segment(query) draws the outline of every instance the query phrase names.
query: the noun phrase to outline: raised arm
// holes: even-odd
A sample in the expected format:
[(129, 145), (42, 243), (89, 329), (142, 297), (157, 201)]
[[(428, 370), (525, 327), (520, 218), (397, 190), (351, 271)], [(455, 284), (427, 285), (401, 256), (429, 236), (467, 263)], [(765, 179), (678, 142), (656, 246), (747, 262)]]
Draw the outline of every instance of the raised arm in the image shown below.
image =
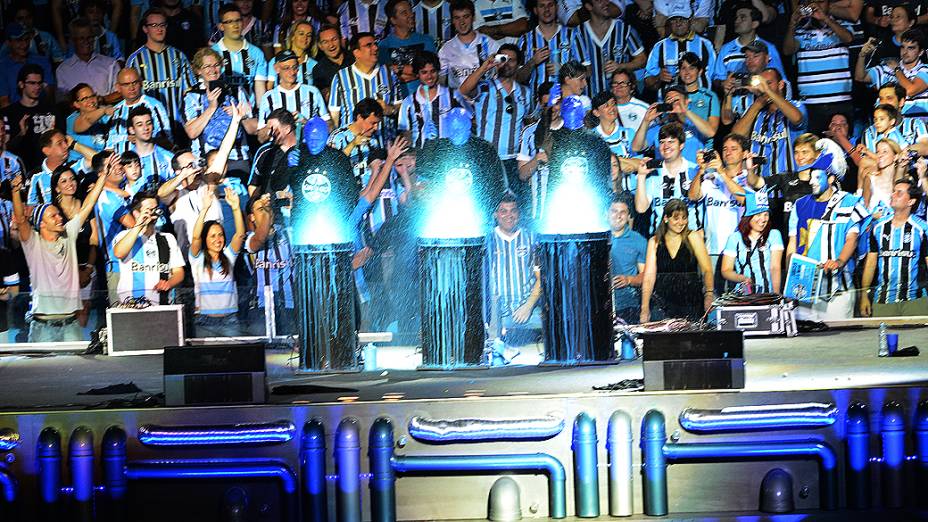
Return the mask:
[(81, 225), (88, 219), (95, 206), (100, 195), (104, 189), (105, 183), (104, 181), (111, 169), (116, 167), (120, 160), (120, 156), (114, 153), (109, 156), (104, 165), (104, 170), (103, 174), (99, 176), (92, 189), (85, 199), (78, 214)]
[(189, 253), (194, 257), (200, 255), (202, 246), (201, 237), (203, 227), (206, 215), (215, 200), (215, 196), (212, 191), (208, 191), (203, 195), (202, 207), (199, 213), (193, 229)]
[(22, 174), (18, 174), (12, 179), (11, 183), (13, 210), (13, 221), (16, 226), (19, 233), (19, 237), (21, 242), (27, 241), (33, 232), (25, 215), (25, 206), (22, 200), (21, 192), (23, 187), (23, 178)]
[(210, 172), (224, 172), (227, 164), (230, 153), (235, 144), (237, 136), (239, 125), (244, 115), (244, 109), (243, 105), (237, 105), (233, 103), (231, 106), (231, 113), (232, 119), (218, 150), (212, 161), (207, 167)]
[(239, 197), (233, 188), (227, 186), (224, 190), (226, 203), (230, 205), (232, 210), (235, 227), (235, 231), (231, 239), (230, 244), (231, 249), (238, 254), (241, 251), (245, 236), (246, 231)]

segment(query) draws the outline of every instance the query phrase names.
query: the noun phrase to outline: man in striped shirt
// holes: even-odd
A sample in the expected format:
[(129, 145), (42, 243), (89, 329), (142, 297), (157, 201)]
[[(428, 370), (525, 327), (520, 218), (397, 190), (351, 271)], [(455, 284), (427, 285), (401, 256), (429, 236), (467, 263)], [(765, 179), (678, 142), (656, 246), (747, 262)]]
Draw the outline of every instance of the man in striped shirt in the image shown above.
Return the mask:
[(261, 142), (268, 140), (267, 118), (275, 109), (284, 108), (293, 114), (298, 128), (302, 128), (306, 121), (314, 117), (318, 116), (327, 121), (331, 120), (325, 101), (320, 91), (312, 85), (297, 83), (297, 70), (299, 66), (296, 54), (290, 50), (284, 50), (276, 54), (274, 68), (278, 78), (278, 83), (274, 88), (266, 92), (260, 102), (258, 114), (258, 137)]
[(573, 46), (573, 29), (559, 24), (557, 18), (557, 2), (553, 0), (538, 0), (534, 9), (534, 13), (538, 19), (538, 25), (530, 32), (523, 35), (519, 40), (518, 46), (524, 51), (526, 63), (518, 70), (517, 79), (522, 83), (527, 83), (533, 92), (537, 91), (538, 87), (546, 81), (556, 82), (560, 65), (570, 60), (582, 61), (578, 48)]
[(382, 35), (387, 23), (387, 16), (385, 10), (385, 3), (377, 0), (346, 0), (339, 6), (337, 14), (341, 34), (346, 38), (350, 39), (362, 33), (370, 33), (378, 37)]
[(461, 105), (456, 94), (452, 93), (447, 87), (438, 84), (438, 80), (440, 65), (437, 55), (430, 52), (423, 52), (416, 55), (413, 64), (413, 68), (421, 85), (415, 91), (404, 99), (400, 109), (398, 127), (400, 132), (404, 133), (414, 147), (422, 147), (427, 140), (447, 136), (444, 126), (444, 116), (453, 108)]
[(711, 42), (695, 33), (691, 26), (689, 15), (690, 11), (688, 7), (680, 11), (673, 11), (669, 17), (670, 35), (656, 43), (650, 52), (645, 70), (645, 85), (650, 89), (659, 90), (667, 85), (676, 81), (678, 70), (678, 61), (681, 55), (686, 52), (691, 52), (697, 55), (705, 66), (704, 72), (700, 79), (700, 87), (711, 87), (708, 75), (705, 71), (715, 71), (716, 54)]
[(920, 60), (924, 52), (924, 33), (916, 28), (902, 34), (899, 60), (889, 58), (884, 60), (878, 66), (866, 68), (866, 64), (871, 62), (876, 45), (868, 41), (863, 47), (856, 63), (854, 75), (856, 80), (870, 85), (879, 89), (888, 84), (897, 84), (906, 92), (906, 100), (901, 109), (903, 114), (908, 117), (928, 119), (928, 66)]
[(195, 84), (193, 73), (186, 56), (179, 50), (166, 44), (167, 30), (167, 17), (161, 9), (149, 9), (142, 18), (142, 29), (146, 36), (145, 44), (129, 56), (126, 66), (138, 70), (142, 81), (142, 91), (163, 104), (171, 120), (167, 127), (175, 138), (186, 135), (180, 129), (183, 119), (182, 104), (184, 92)]
[(475, 8), (471, 0), (455, 0), (451, 8), (452, 22), (456, 35), (445, 43), (439, 50), (438, 55), (442, 65), (441, 76), (450, 89), (459, 89), (463, 81), (469, 76), (485, 61), (496, 53), (500, 44), (492, 38), (474, 29)]
[(267, 72), (267, 65), (263, 51), (259, 48), (245, 39), (242, 33), (243, 21), (241, 12), (235, 4), (225, 4), (219, 9), (220, 28), (223, 32), (223, 38), (211, 47), (222, 56), (224, 68), (223, 79), (226, 86), (233, 88), (242, 88), (249, 96), (249, 103), (253, 106), (257, 100), (261, 100), (266, 90)]
[(372, 149), (383, 149), (378, 130), (384, 115), (382, 108), (377, 101), (371, 98), (367, 98), (358, 102), (355, 106), (353, 114), (354, 119), (350, 124), (340, 127), (334, 131), (329, 138), (328, 143), (331, 147), (341, 151), (350, 159), (359, 191), (367, 183), (371, 173), (369, 162)]
[(586, 0), (583, 5), (588, 12), (590, 19), (579, 26), (574, 32), (574, 48), (585, 65), (589, 66), (591, 71), (589, 79), (590, 91), (593, 94), (609, 89), (610, 78), (616, 71), (623, 70), (633, 72), (645, 66), (647, 57), (637, 31), (627, 24), (620, 18), (610, 18), (610, 8), (611, 4), (609, 0)]
[[(859, 306), (861, 315), (880, 317), (928, 314), (928, 299), (921, 285), (924, 280), (924, 266), (928, 259), (928, 223), (912, 214), (923, 198), (922, 190), (908, 177), (895, 182), (890, 201), (893, 213), (875, 224), (869, 236), (870, 249), (864, 266)], [(878, 284), (873, 289), (873, 300), (868, 296), (875, 276)]]
[(127, 150), (129, 144), (128, 123), (128, 115), (131, 109), (139, 105), (147, 106), (152, 112), (155, 136), (171, 138), (171, 122), (166, 109), (162, 103), (153, 97), (142, 94), (141, 87), (142, 83), (138, 71), (133, 68), (124, 68), (117, 76), (116, 89), (124, 99), (114, 106), (112, 115), (104, 116), (101, 120), (108, 128), (105, 148), (121, 152)]
[(288, 335), (295, 332), (295, 320), (293, 288), (292, 255), (288, 230), (280, 225), (275, 224), (275, 217), (270, 194), (265, 194), (260, 197), (249, 201), (247, 219), (249, 232), (245, 240), (245, 250), (253, 260), (252, 266), (257, 284), (255, 288), (256, 296), (257, 310), (249, 310), (250, 316), (256, 311), (261, 315), (260, 320), (256, 317), (247, 324), (257, 326), (257, 331), (251, 332), (258, 335), (269, 335), (265, 328), (264, 311), (267, 306), (265, 289), (270, 288), (273, 299), (276, 334), (281, 335)]
[(142, 176), (127, 189), (132, 195), (142, 191), (157, 191), (161, 184), (175, 176), (170, 162), (174, 156), (167, 150), (152, 142), (153, 129), (152, 116), (151, 110), (144, 106), (138, 106), (129, 113), (130, 134), (136, 139), (130, 149), (138, 155), (141, 166)]
[(451, 2), (448, 0), (420, 0), (413, 8), (417, 32), (424, 34), (434, 39), (435, 47), (437, 49), (441, 47), (442, 43), (450, 39), (453, 35), (451, 20)]
[[(378, 45), (372, 33), (359, 33), (352, 37), (349, 43), (349, 48), (355, 59), (355, 63), (340, 70), (332, 82), (328, 102), (329, 110), (336, 127), (343, 127), (353, 122), (353, 108), (363, 99), (372, 98), (380, 105), (385, 116), (390, 117), (395, 115), (404, 96), (404, 89), (386, 65), (378, 65)], [(388, 120), (385, 138), (389, 138), (393, 128)]]
[(476, 27), (490, 37), (506, 43), (515, 44), (518, 38), (528, 31), (529, 27), (528, 17), (522, 0), (477, 0), (474, 2), (476, 13)]

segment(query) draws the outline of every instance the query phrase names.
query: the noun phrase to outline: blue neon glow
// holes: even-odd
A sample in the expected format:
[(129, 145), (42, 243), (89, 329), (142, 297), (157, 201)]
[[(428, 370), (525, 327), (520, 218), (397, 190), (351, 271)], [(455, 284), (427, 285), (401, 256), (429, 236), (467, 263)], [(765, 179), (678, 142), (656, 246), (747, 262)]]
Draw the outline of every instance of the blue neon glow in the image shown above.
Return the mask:
[(351, 235), (347, 231), (345, 226), (334, 218), (334, 212), (330, 211), (322, 210), (312, 214), (308, 219), (301, 223), (293, 225), (294, 244), (303, 245), (311, 245), (334, 244), (342, 243), (350, 241)]
[(543, 221), (539, 229), (541, 234), (572, 234), (594, 232), (601, 232), (609, 230), (604, 204), (598, 190), (593, 187), (590, 181), (588, 159), (579, 156), (567, 158), (560, 166), (560, 182), (549, 193)]
[(426, 238), (446, 239), (480, 237), (485, 233), (485, 219), (479, 212), (474, 191), (474, 173), (466, 167), (456, 167), (448, 170), (443, 177), (435, 180), (429, 189), (434, 194), (429, 202), (421, 224), (420, 236)]
[(274, 478), (279, 480), (285, 493), (292, 496), (297, 490), (297, 481), (295, 476), (285, 463), (270, 459), (235, 459), (189, 460), (181, 459), (177, 460), (163, 460), (137, 461), (129, 463), (126, 469), (127, 479), (134, 480), (183, 479), (238, 478)]
[(803, 403), (799, 404), (788, 404), (730, 407), (717, 410), (710, 410), (687, 408), (680, 413), (679, 419), (681, 427), (690, 432), (708, 432), (764, 430), (776, 430), (780, 429), (826, 427), (835, 423), (838, 413), (837, 409), (833, 404), (817, 403)]
[(294, 425), (287, 421), (273, 423), (253, 424), (243, 424), (224, 426), (180, 427), (145, 425), (139, 428), (138, 439), (143, 445), (152, 446), (184, 446), (273, 444), (289, 442), (293, 438), (295, 431)]
[(15, 430), (9, 429), (2, 429), (0, 432), (0, 451), (4, 452), (13, 450), (20, 445), (21, 442), (19, 434)]
[(14, 502), (16, 498), (16, 481), (10, 472), (4, 469), (0, 469), (0, 489), (2, 489), (3, 495), (6, 503), (10, 504)]

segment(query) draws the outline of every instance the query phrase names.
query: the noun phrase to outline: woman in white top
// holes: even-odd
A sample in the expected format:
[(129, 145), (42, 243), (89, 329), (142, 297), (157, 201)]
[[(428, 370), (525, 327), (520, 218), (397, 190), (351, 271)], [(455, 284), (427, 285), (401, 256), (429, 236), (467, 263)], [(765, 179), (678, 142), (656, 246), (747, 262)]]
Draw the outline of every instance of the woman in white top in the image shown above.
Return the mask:
[(864, 152), (866, 158), (861, 165), (862, 183), (861, 181), (862, 193), (867, 209), (874, 213), (874, 218), (879, 219), (883, 213), (881, 207), (888, 210), (893, 184), (905, 172), (898, 172), (896, 160), (901, 151), (900, 145), (893, 140), (883, 138), (876, 143), (876, 152), (872, 153), (868, 151)]
[(194, 227), (189, 253), (195, 292), (197, 336), (202, 337), (223, 337), (240, 335), (238, 316), (238, 299), (233, 270), (236, 259), (242, 247), (245, 235), (245, 228), (238, 195), (230, 188), (226, 186), (224, 194), (234, 216), (235, 233), (227, 244), (223, 225), (218, 221), (212, 220), (204, 222), (210, 207), (215, 203), (216, 197), (212, 191), (206, 192), (203, 198), (203, 204)]

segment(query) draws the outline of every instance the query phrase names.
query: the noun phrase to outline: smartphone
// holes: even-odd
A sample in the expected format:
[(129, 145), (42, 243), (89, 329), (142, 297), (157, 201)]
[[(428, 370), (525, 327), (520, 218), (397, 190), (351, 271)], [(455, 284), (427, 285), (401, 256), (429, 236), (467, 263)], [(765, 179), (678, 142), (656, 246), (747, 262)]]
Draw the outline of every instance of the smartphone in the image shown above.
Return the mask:
[(702, 151), (703, 159), (704, 162), (709, 162), (713, 160), (717, 157), (717, 152), (713, 149), (706, 149)]
[(663, 162), (663, 160), (655, 158), (656, 159), (651, 159), (646, 162), (646, 167), (650, 169), (656, 169), (661, 167)]
[(753, 165), (757, 166), (761, 166), (767, 164), (767, 157), (763, 156), (756, 156), (752, 159)]
[(663, 113), (672, 112), (673, 108), (673, 105), (669, 103), (657, 103), (655, 106), (655, 110), (660, 113)]

